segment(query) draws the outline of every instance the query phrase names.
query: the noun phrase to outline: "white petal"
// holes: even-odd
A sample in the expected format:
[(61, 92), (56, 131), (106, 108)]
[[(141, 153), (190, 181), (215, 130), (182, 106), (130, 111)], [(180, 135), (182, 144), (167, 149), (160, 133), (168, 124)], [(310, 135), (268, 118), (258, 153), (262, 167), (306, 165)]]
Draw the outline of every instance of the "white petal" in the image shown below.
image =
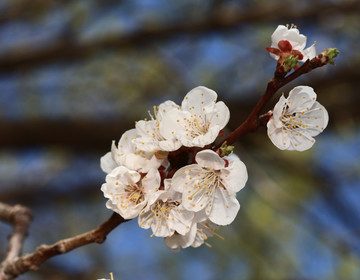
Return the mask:
[(175, 230), (169, 228), (168, 224), (166, 222), (164, 225), (163, 221), (156, 218), (152, 221), (150, 228), (151, 227), (152, 230), (154, 235), (158, 237), (166, 237), (174, 234)]
[(194, 137), (187, 133), (187, 131), (185, 135), (178, 135), (178, 138), (182, 145), (188, 147), (203, 147), (214, 142), (219, 134), (220, 130), (221, 130), (219, 126), (215, 125), (210, 127), (209, 127), (208, 131), (204, 134), (200, 134), (200, 135)]
[(274, 107), (273, 112), (273, 117), (269, 120), (268, 125), (269, 128), (269, 124), (275, 128), (279, 128), (283, 126), (282, 122), (280, 120), (281, 117), (284, 109), (286, 108), (287, 104), (287, 99), (282, 95), (279, 100)]
[(285, 40), (283, 39), (288, 31), (288, 29), (287, 27), (283, 25), (279, 25), (276, 29), (271, 36), (272, 42), (272, 47), (278, 48), (278, 42), (281, 40)]
[(149, 170), (149, 172), (143, 178), (141, 182), (144, 189), (145, 193), (149, 195), (153, 193), (158, 190), (160, 185), (161, 179), (160, 174), (157, 169), (153, 168)]
[(190, 231), (190, 227), (194, 216), (194, 212), (189, 211), (185, 210), (180, 204), (180, 206), (171, 210), (169, 217), (168, 226), (172, 229), (173, 229), (180, 234), (183, 235)]
[(184, 119), (186, 119), (190, 117), (191, 113), (178, 110), (173, 110), (164, 115), (164, 116), (161, 123), (160, 124), (160, 132), (162, 136), (166, 139), (172, 139), (177, 138), (178, 135), (186, 135), (185, 126), (187, 124)]
[(292, 113), (306, 111), (310, 109), (313, 105), (315, 102), (317, 96), (313, 89), (314, 88), (312, 88), (308, 86), (298, 86), (294, 88), (289, 92), (289, 98), (288, 96), (287, 101), (289, 108), (288, 112), (291, 114)]
[(301, 133), (296, 133), (299, 135), (293, 134), (291, 134), (290, 143), (289, 147), (286, 149), (289, 150), (304, 151), (310, 149), (313, 145), (315, 143), (315, 139), (314, 139), (304, 131)]
[(274, 32), (271, 37), (272, 41), (272, 47), (277, 48), (278, 48), (278, 42), (282, 40), (286, 40), (290, 42), (294, 50), (295, 49), (301, 51), (305, 48), (306, 42), (306, 38), (304, 35), (300, 34), (298, 29), (296, 28), (289, 28), (283, 25), (279, 25)]
[(189, 231), (185, 235), (181, 235), (176, 233), (170, 237), (165, 237), (164, 240), (165, 243), (171, 251), (175, 252), (179, 252), (181, 248), (186, 248), (192, 245), (195, 239), (196, 234), (197, 230), (197, 226), (196, 223), (192, 223), (192, 224)]
[(206, 207), (206, 205), (210, 202), (211, 196), (205, 193), (207, 188), (201, 181), (204, 175), (205, 177), (207, 173), (203, 173), (203, 169), (198, 165), (189, 165), (177, 171), (174, 175), (172, 181), (172, 188), (178, 192), (182, 194), (182, 204), (187, 210), (196, 212)]
[(178, 140), (174, 138), (172, 139), (160, 141), (159, 142), (158, 144), (160, 149), (163, 151), (169, 151), (169, 152), (177, 150), (181, 147), (181, 142)]
[(289, 29), (286, 35), (284, 40), (288, 40), (291, 44), (293, 48), (293, 49), (301, 51), (305, 48), (306, 44), (306, 38), (304, 35), (300, 34), (298, 29), (294, 28), (290, 28), (292, 29)]
[(229, 192), (234, 193), (235, 193), (241, 190), (245, 185), (247, 181), (248, 177), (248, 175), (247, 170), (245, 164), (234, 154), (229, 155), (231, 156), (225, 157), (229, 162), (229, 166), (228, 167), (223, 169), (221, 173), (220, 177), (224, 185)]
[(169, 179), (164, 179), (164, 189), (166, 190), (170, 190), (175, 191), (174, 188), (170, 187), (172, 186), (172, 178), (167, 178)]
[(121, 136), (119, 143), (119, 147), (118, 147), (121, 152), (125, 154), (134, 151), (134, 147), (133, 140), (134, 139), (138, 136), (137, 133), (136, 129), (135, 128), (127, 131)]
[(215, 125), (219, 126), (219, 130), (223, 129), (227, 124), (230, 118), (230, 112), (228, 108), (225, 104), (224, 102), (220, 101), (215, 104), (215, 107), (213, 111), (207, 114), (206, 113), (206, 117), (207, 121), (211, 123), (211, 125)]
[(131, 184), (137, 183), (140, 179), (141, 177), (139, 173), (135, 171), (129, 169), (123, 166), (120, 166), (116, 168), (106, 177), (114, 177), (118, 180), (126, 184), (126, 183)]
[(115, 141), (112, 141), (111, 152), (112, 157), (115, 162), (118, 166), (121, 165), (122, 165), (122, 157), (121, 153), (117, 147), (116, 148)]
[(136, 129), (138, 137), (136, 137), (133, 141), (137, 148), (143, 151), (148, 152), (152, 152), (156, 150), (158, 150), (158, 140), (156, 136), (156, 131), (154, 130), (155, 126), (155, 121), (151, 120), (152, 121), (147, 121), (139, 120), (136, 125)]
[(115, 161), (114, 161), (112, 157), (111, 152), (109, 152), (102, 157), (101, 156), (100, 163), (101, 169), (106, 173), (110, 173), (112, 170), (118, 166)]
[(326, 127), (328, 123), (329, 118), (327, 110), (318, 102), (316, 101), (312, 107), (303, 114), (300, 115), (301, 117), (302, 122), (306, 125), (306, 131), (309, 135), (314, 137), (315, 136), (322, 132)]
[(196, 180), (190, 181), (189, 180), (188, 185), (186, 185), (183, 191), (182, 205), (188, 210), (191, 211), (197, 212), (203, 209), (210, 203), (212, 198), (212, 195), (213, 194), (209, 193), (208, 189), (212, 188), (212, 186), (206, 186), (203, 184), (198, 179)]
[(283, 133), (283, 132), (282, 128), (274, 128), (268, 121), (268, 135), (273, 144), (278, 148), (282, 150), (287, 150), (290, 144), (290, 140), (287, 134)]
[(168, 100), (160, 104), (158, 110), (157, 117), (159, 121), (162, 121), (164, 114), (165, 114), (170, 111), (176, 109), (174, 110), (179, 110), (180, 108), (181, 107), (172, 101)]
[(182, 103), (181, 109), (184, 110), (191, 112), (191, 113), (202, 114), (204, 110), (202, 109), (205, 107), (210, 106), (210, 107), (214, 106), (217, 98), (217, 96), (216, 92), (210, 89), (203, 86), (200, 86), (193, 89), (189, 92), (187, 94), (184, 99)]
[(217, 153), (213, 151), (208, 149), (209, 150), (203, 150), (197, 153), (195, 159), (198, 164), (202, 167), (210, 168), (211, 169), (215, 170), (219, 170), (225, 167), (225, 162)]
[(231, 223), (235, 218), (240, 208), (240, 205), (235, 196), (236, 195), (230, 195), (227, 191), (222, 188), (217, 188), (215, 193), (212, 207), (210, 209), (209, 219), (214, 223), (218, 225), (227, 225)]
[(153, 221), (154, 214), (151, 211), (143, 209), (140, 213), (138, 219), (138, 223), (140, 227), (146, 229), (150, 228), (151, 224)]
[(158, 190), (152, 194), (148, 199), (148, 203), (144, 211), (145, 213), (145, 211), (149, 211), (151, 212), (150, 210), (152, 205), (158, 200), (160, 196), (165, 195), (163, 194), (167, 192), (168, 191), (162, 190)]
[(316, 52), (315, 45), (314, 43), (313, 45), (307, 48), (302, 51), (303, 57), (304, 58), (300, 61), (304, 62), (309, 59), (310, 59), (310, 60), (316, 56)]
[(171, 188), (176, 191), (182, 193), (187, 185), (190, 177), (195, 179), (197, 175), (202, 172), (202, 168), (198, 165), (197, 164), (193, 164), (181, 168), (175, 172), (174, 176), (173, 174), (171, 185), (172, 184)]
[(129, 204), (122, 207), (117, 206), (118, 210), (117, 212), (125, 219), (132, 219), (138, 216), (139, 214), (146, 204), (146, 201), (144, 201), (140, 203), (135, 205), (129, 203)]

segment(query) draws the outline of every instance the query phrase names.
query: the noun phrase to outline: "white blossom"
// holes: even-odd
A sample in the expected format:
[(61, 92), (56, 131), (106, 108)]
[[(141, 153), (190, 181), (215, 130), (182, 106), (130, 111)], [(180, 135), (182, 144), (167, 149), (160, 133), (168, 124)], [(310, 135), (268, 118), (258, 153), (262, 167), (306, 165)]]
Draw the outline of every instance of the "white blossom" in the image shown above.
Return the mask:
[[(181, 195), (170, 188), (164, 190), (160, 190), (153, 194), (149, 200), (146, 208), (141, 211), (138, 220), (139, 226), (145, 229), (151, 228), (154, 235), (158, 237), (165, 237), (172, 236), (176, 232), (184, 236), (189, 230), (194, 216), (194, 213), (183, 208), (181, 201)], [(165, 184), (169, 184), (166, 181)]]
[[(277, 49), (281, 52), (284, 51), (295, 54), (296, 51), (301, 53), (303, 56), (299, 55), (299, 61), (306, 61), (307, 59), (311, 59), (316, 56), (315, 43), (309, 47), (305, 49), (306, 45), (307, 37), (300, 33), (296, 26), (292, 25), (289, 27), (283, 25), (279, 25), (271, 36), (272, 42), (271, 48), (275, 50)], [(279, 46), (280, 41), (289, 41), (291, 48), (282, 49), (281, 43)], [(276, 55), (276, 51), (269, 54), (277, 60), (280, 56)]]
[(145, 176), (141, 176), (138, 172), (130, 170), (123, 166), (121, 166), (114, 169), (111, 173), (106, 176), (106, 183), (103, 184), (101, 188), (105, 197), (109, 199), (106, 204), (106, 207), (120, 214), (124, 219), (131, 219), (137, 216), (146, 205), (149, 199), (154, 196), (154, 193), (159, 189), (160, 183), (160, 175), (157, 169), (151, 169)]
[(134, 141), (138, 148), (139, 149), (146, 152), (163, 151), (173, 151), (178, 149), (181, 147), (181, 143), (176, 139), (175, 135), (169, 135), (165, 138), (160, 132), (160, 125), (165, 114), (173, 110), (178, 110), (181, 108), (172, 101), (167, 101), (157, 106), (159, 107), (154, 106), (153, 115), (149, 110), (148, 112), (152, 120), (141, 120), (136, 123), (136, 129), (138, 136), (136, 140)]
[(151, 168), (158, 168), (163, 162), (163, 160), (159, 159), (152, 153), (147, 153), (138, 149), (134, 143), (137, 138), (137, 133), (136, 129), (131, 129), (122, 134), (117, 148), (114, 140), (112, 143), (111, 152), (109, 152), (101, 158), (101, 167), (105, 173), (109, 173), (118, 166), (124, 166), (132, 170), (138, 171), (144, 173), (148, 172)]
[(226, 225), (232, 222), (240, 208), (240, 205), (236, 198), (236, 193), (245, 186), (248, 177), (246, 168), (243, 162), (237, 156), (233, 154), (229, 156), (222, 158), (212, 150), (204, 150), (197, 153), (195, 159), (197, 164), (188, 165), (178, 170), (174, 175), (172, 181), (172, 187), (177, 191), (182, 193), (182, 203), (187, 210), (197, 212), (205, 209), (206, 216), (214, 223), (220, 225)]
[(160, 125), (160, 132), (167, 140), (174, 136), (186, 147), (203, 147), (214, 142), (220, 131), (225, 127), (229, 120), (230, 115), (228, 107), (222, 102), (216, 102), (217, 98), (216, 92), (203, 86), (199, 86), (188, 92), (183, 101), (180, 110), (173, 110), (165, 114)]
[(325, 108), (318, 102), (316, 100), (317, 95), (311, 87), (305, 86), (298, 86), (291, 90), (287, 99), (283, 95), (274, 108), (272, 117), (267, 124), (269, 137), (275, 146), (282, 150), (292, 150), (303, 151), (311, 148), (315, 141), (314, 137), (323, 131), (326, 127), (328, 123), (328, 114)]

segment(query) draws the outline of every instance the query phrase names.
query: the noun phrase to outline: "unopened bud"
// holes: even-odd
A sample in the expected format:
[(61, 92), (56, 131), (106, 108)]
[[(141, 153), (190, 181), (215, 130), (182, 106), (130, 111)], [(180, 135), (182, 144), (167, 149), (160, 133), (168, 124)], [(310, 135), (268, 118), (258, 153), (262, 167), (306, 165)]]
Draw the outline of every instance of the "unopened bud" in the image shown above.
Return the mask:
[(325, 51), (318, 55), (317, 58), (318, 59), (320, 59), (321, 64), (324, 65), (328, 63), (335, 65), (334, 64), (334, 59), (339, 53), (339, 51), (335, 48), (328, 48), (330, 49), (325, 49)]
[(324, 55), (328, 57), (329, 61), (330, 64), (334, 64), (334, 58), (339, 54), (339, 50), (338, 52), (337, 48), (330, 48), (326, 50), (325, 49)]
[(289, 72), (290, 70), (298, 65), (298, 56), (295, 56), (295, 57), (291, 55), (288, 55), (285, 60), (283, 66), (285, 72)]
[(228, 147), (226, 140), (221, 146), (220, 148), (221, 152), (221, 156), (226, 156), (230, 154), (234, 149), (234, 146), (230, 146), (230, 144)]

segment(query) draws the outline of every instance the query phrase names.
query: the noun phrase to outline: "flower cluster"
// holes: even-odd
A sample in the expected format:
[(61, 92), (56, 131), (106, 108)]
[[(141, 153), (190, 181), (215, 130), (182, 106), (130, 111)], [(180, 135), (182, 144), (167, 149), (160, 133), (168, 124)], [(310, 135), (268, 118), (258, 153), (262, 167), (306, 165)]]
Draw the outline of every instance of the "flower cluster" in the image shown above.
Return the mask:
[(218, 227), (230, 224), (235, 218), (240, 208), (239, 203), (236, 198), (236, 193), (245, 186), (247, 179), (247, 171), (245, 165), (234, 153), (230, 152), (221, 155), (210, 148), (229, 120), (229, 110), (223, 102), (217, 102), (217, 93), (205, 87), (197, 87), (190, 91), (185, 97), (180, 106), (171, 101), (167, 101), (154, 108), (153, 112), (149, 112), (150, 118), (137, 122), (135, 128), (125, 132), (116, 146), (114, 141), (110, 152), (101, 158), (101, 168), (107, 173), (106, 180), (101, 189), (108, 200), (106, 206), (126, 219), (138, 218), (138, 223), (141, 228), (152, 230), (152, 235), (164, 238), (165, 243), (173, 252), (189, 246), (198, 247), (210, 236), (217, 235), (216, 231)]
[[(298, 86), (290, 91), (287, 99), (283, 95), (273, 109), (272, 116), (267, 124), (268, 132), (269, 137), (275, 146), (282, 150), (289, 150), (304, 151), (312, 147), (315, 142), (314, 137), (323, 131), (327, 126), (329, 117), (326, 110), (316, 99), (317, 95), (311, 87), (305, 86)], [(277, 69), (281, 71), (285, 74), (293, 68), (298, 69), (298, 60), (303, 62), (309, 59), (313, 59), (316, 55), (314, 44), (305, 49), (307, 38), (299, 32), (295, 25), (287, 26), (279, 25), (271, 36), (272, 42), (271, 47), (267, 49), (272, 57), (278, 61)], [(328, 55), (329, 51), (320, 56), (321, 58), (325, 56), (331, 63), (331, 59), (338, 54), (337, 49), (331, 49), (331, 56)]]

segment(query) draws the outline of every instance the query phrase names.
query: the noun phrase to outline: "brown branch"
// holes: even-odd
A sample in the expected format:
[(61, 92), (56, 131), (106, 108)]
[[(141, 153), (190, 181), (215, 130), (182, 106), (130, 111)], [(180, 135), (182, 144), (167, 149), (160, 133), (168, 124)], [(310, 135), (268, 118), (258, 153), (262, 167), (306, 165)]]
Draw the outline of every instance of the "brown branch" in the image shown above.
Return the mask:
[(21, 274), (30, 270), (37, 270), (40, 265), (48, 259), (57, 255), (66, 253), (79, 247), (92, 243), (103, 243), (110, 232), (119, 225), (127, 221), (116, 213), (113, 213), (111, 217), (97, 228), (82, 234), (67, 239), (61, 240), (51, 245), (42, 245), (37, 248), (34, 253), (25, 255), (17, 258), (4, 264), (0, 276), (0, 280), (9, 280), (14, 278)]
[(32, 217), (30, 209), (24, 206), (20, 205), (11, 206), (0, 202), (0, 219), (13, 225), (13, 232), (9, 239), (8, 249), (5, 258), (0, 267), (0, 280), (6, 279), (6, 275), (2, 273), (2, 270), (6, 264), (12, 261), (19, 256), (20, 256), (22, 249), (25, 237), (27, 236), (28, 228), (30, 224)]
[(274, 4), (258, 7), (245, 11), (241, 8), (237, 8), (228, 9), (225, 7), (214, 11), (210, 14), (202, 21), (195, 21), (191, 22), (185, 21), (176, 26), (163, 24), (164, 27), (155, 29), (146, 27), (136, 32), (126, 35), (121, 34), (109, 37), (93, 42), (82, 43), (76, 40), (70, 29), (56, 42), (46, 47), (28, 51), (27, 45), (0, 56), (0, 72), (9, 72), (54, 62), (62, 62), (66, 60), (77, 60), (86, 58), (101, 50), (117, 49), (125, 47), (129, 47), (134, 48), (138, 46), (142, 48), (146, 45), (153, 42), (176, 37), (180, 34), (205, 34), (210, 31), (217, 30), (235, 30), (242, 23), (256, 22), (257, 23), (272, 20), (274, 20), (274, 14), (279, 22), (291, 20), (294, 21), (300, 18), (318, 17), (321, 13), (338, 13), (358, 10), (360, 6), (356, 1), (336, 5), (324, 4), (314, 5), (310, 8), (302, 10), (289, 9), (283, 4), (274, 5)]

